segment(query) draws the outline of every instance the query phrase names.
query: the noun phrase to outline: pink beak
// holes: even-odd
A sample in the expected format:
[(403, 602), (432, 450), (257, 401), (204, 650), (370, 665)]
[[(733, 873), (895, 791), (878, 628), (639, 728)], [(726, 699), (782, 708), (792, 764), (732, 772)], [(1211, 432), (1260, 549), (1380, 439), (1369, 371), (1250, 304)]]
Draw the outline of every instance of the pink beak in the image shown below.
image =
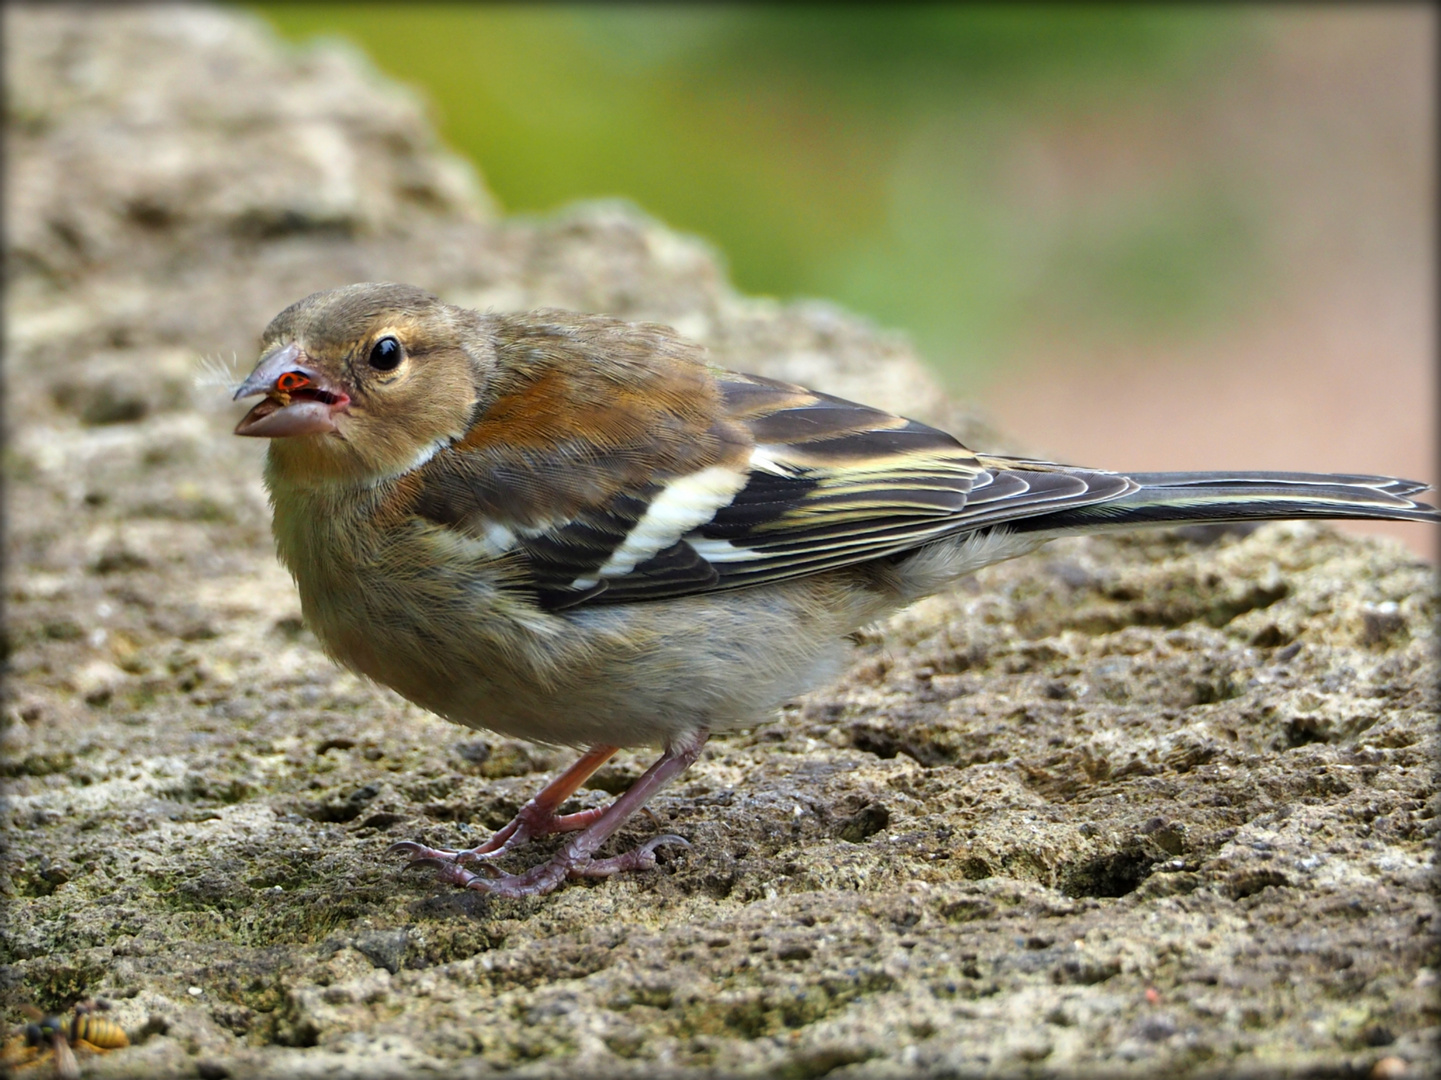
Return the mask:
[(350, 401), (349, 395), (327, 383), (317, 372), (301, 363), (306, 358), (297, 344), (291, 343), (262, 357), (254, 371), (236, 391), (233, 400), (264, 393), (267, 397), (251, 409), (235, 428), (236, 435), (274, 438), (338, 432), (335, 416), (346, 409)]

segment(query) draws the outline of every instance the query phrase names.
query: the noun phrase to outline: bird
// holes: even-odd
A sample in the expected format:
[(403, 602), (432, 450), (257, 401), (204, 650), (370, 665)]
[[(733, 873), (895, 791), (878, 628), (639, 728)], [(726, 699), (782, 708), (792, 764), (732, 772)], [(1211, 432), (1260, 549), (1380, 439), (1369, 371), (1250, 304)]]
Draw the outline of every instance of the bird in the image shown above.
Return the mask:
[[(505, 897), (543, 896), (569, 880), (654, 868), (658, 846), (687, 842), (669, 833), (609, 857), (601, 847), (647, 801), (696, 761), (711, 733), (747, 728), (841, 672), (854, 632), (988, 564), (1026, 554), (1058, 536), (1143, 526), (1297, 518), (1369, 518), (1438, 523), (1441, 514), (1413, 497), (1428, 485), (1386, 476), (1268, 472), (1117, 472), (972, 451), (941, 429), (775, 379), (729, 372), (707, 361), (704, 349), (667, 326), (555, 309), (510, 313), (469, 311), (410, 284), (362, 283), (314, 293), (283, 310), (263, 332), (257, 366), (234, 391), (235, 401), (261, 395), (234, 433), (269, 440), (264, 469), (277, 554), (295, 581), (305, 621), (333, 659), (453, 723), (583, 752), (485, 842), (457, 851), (404, 840), (389, 851), (444, 884)], [(609, 805), (561, 814), (563, 803), (622, 746), (659, 748), (656, 761)], [(501, 872), (493, 860), (534, 838), (570, 834), (552, 857), (518, 873)]]

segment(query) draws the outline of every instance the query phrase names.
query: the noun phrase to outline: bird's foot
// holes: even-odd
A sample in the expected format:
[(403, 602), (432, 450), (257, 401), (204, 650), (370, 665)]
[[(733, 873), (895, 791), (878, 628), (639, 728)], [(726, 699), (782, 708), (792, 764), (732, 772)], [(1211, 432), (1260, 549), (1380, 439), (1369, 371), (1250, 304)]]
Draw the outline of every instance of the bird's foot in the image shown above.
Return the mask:
[(392, 854), (404, 854), (413, 859), (435, 859), (457, 863), (492, 858), (518, 847), (534, 837), (585, 829), (603, 815), (604, 807), (563, 815), (556, 811), (601, 765), (617, 752), (617, 747), (599, 744), (591, 748), (573, 765), (554, 779), (524, 806), (510, 822), (481, 844), (469, 849), (457, 850), (433, 848), (411, 842), (396, 843), (388, 851)]
[(481, 864), (479, 874), (467, 869), (445, 853), (410, 842), (393, 845), (390, 852), (402, 852), (412, 856), (405, 869), (428, 869), (434, 871), (438, 882), (493, 895), (515, 898), (547, 894), (568, 878), (594, 877), (603, 878), (619, 872), (653, 868), (656, 864), (655, 848), (670, 843), (689, 847), (689, 842), (678, 836), (667, 834), (654, 838), (635, 848), (616, 856), (599, 859), (575, 852), (569, 846), (549, 861), (521, 874), (502, 873), (489, 864)]
[[(453, 852), (406, 841), (391, 846), (390, 852), (409, 856), (408, 868), (434, 869), (440, 882), (491, 894), (515, 897), (544, 895), (571, 877), (606, 877), (617, 872), (654, 867), (654, 849), (662, 843), (687, 843), (679, 837), (665, 834), (621, 855), (602, 859), (593, 857), (603, 843), (660, 788), (691, 765), (698, 757), (709, 735), (702, 727), (667, 747), (662, 755), (630, 788), (605, 808), (556, 817), (554, 811), (565, 796), (616, 750), (609, 746), (596, 747), (522, 809), (515, 819), (483, 844), (463, 852)], [(547, 862), (518, 875), (505, 874), (482, 861), (537, 833), (538, 828), (550, 832), (582, 830)], [(460, 864), (475, 860), (480, 874)]]
[(434, 859), (459, 863), (491, 859), (521, 846), (535, 837), (584, 829), (592, 823), (604, 812), (604, 808), (596, 808), (565, 815), (558, 815), (541, 809), (531, 803), (524, 806), (514, 819), (484, 842), (471, 848), (456, 850), (429, 847), (412, 841), (397, 842), (388, 849), (388, 854), (402, 854), (412, 859)]

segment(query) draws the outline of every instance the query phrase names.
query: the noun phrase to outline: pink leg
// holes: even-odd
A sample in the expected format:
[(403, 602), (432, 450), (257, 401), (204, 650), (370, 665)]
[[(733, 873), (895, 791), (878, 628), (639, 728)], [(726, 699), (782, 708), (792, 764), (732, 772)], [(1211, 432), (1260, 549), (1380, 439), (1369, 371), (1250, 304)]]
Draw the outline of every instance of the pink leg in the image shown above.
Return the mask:
[(663, 755), (629, 789), (591, 819), (586, 828), (549, 861), (519, 875), (494, 873), (486, 877), (467, 870), (452, 858), (419, 854), (419, 845), (395, 845), (407, 853), (418, 852), (408, 866), (435, 868), (439, 881), (483, 892), (510, 897), (543, 895), (553, 890), (568, 877), (604, 877), (619, 871), (648, 868), (655, 865), (654, 848), (666, 842), (686, 843), (682, 838), (668, 835), (657, 837), (635, 849), (610, 858), (594, 859), (594, 853), (621, 825), (667, 783), (696, 761), (710, 733), (703, 728), (679, 744), (667, 747)]
[(456, 851), (431, 848), (408, 840), (391, 846), (387, 853), (404, 853), (415, 859), (449, 860), (458, 862), (496, 856), (521, 845), (533, 837), (583, 829), (603, 813), (603, 807), (562, 816), (554, 813), (594, 772), (618, 751), (616, 746), (598, 745), (591, 748), (567, 770), (553, 779), (523, 807), (511, 821), (487, 840), (474, 848)]

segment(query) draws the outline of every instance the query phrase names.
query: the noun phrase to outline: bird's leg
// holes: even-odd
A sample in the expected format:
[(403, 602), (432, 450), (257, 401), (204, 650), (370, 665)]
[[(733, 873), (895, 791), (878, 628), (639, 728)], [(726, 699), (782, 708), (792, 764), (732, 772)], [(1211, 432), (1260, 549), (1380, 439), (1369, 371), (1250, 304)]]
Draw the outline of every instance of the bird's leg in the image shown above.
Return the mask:
[[(668, 746), (662, 756), (629, 789), (596, 815), (586, 828), (549, 861), (519, 875), (495, 874), (484, 876), (469, 871), (452, 859), (418, 855), (407, 866), (434, 868), (440, 881), (483, 892), (510, 897), (543, 895), (553, 890), (568, 877), (603, 877), (621, 871), (649, 868), (655, 864), (654, 848), (665, 842), (687, 844), (682, 838), (668, 834), (655, 838), (635, 849), (610, 858), (594, 859), (594, 853), (620, 826), (666, 784), (696, 761), (710, 733), (702, 728), (681, 742)], [(405, 849), (409, 854), (418, 844)]]
[(399, 842), (391, 846), (389, 853), (404, 853), (415, 859), (429, 859), (459, 861), (494, 857), (523, 844), (533, 837), (583, 829), (603, 813), (604, 808), (595, 808), (567, 815), (557, 815), (556, 810), (602, 765), (618, 751), (617, 746), (595, 745), (569, 768), (554, 778), (539, 792), (527, 802), (512, 820), (483, 843), (470, 849), (456, 851), (432, 848), (410, 841)]

